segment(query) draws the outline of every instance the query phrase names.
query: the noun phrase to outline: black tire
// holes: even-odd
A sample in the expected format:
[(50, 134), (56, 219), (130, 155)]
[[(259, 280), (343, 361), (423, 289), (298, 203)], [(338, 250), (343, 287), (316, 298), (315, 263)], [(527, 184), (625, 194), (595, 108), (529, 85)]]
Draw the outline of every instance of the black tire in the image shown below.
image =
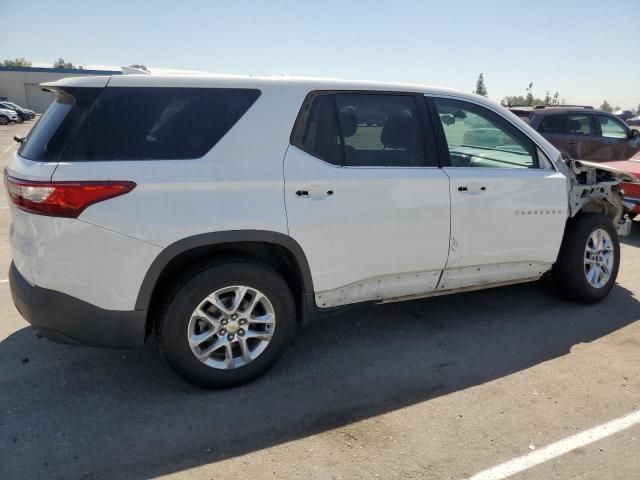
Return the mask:
[[(282, 277), (269, 266), (244, 258), (227, 258), (212, 262), (199, 268), (190, 271), (178, 281), (174, 290), (168, 297), (160, 314), (157, 326), (158, 343), (165, 359), (177, 374), (187, 381), (199, 387), (215, 389), (227, 388), (247, 383), (262, 375), (273, 366), (289, 345), (295, 331), (296, 317), (295, 304), (290, 289)], [(192, 351), (187, 339), (187, 331), (190, 318), (196, 307), (209, 295), (216, 290), (233, 285), (245, 285), (259, 290), (267, 296), (273, 307), (276, 319), (273, 335), (264, 351), (246, 365), (231, 369), (219, 369), (206, 365), (198, 359)]]
[(18, 116), (18, 118), (16, 122), (20, 124), (24, 122), (24, 118), (22, 116)]
[(4, 116), (5, 115), (0, 115), (0, 125), (6, 125), (10, 122), (9, 121), (8, 117)]
[(639, 214), (635, 213), (628, 213), (627, 215), (630, 220), (634, 220), (637, 216)]
[[(606, 297), (614, 286), (619, 269), (620, 253), (619, 239), (614, 226), (609, 218), (601, 214), (586, 213), (578, 216), (568, 221), (558, 259), (553, 268), (552, 275), (554, 284), (561, 294), (569, 300), (585, 303), (597, 303)], [(610, 277), (601, 287), (596, 288), (589, 283), (585, 269), (585, 249), (590, 235), (598, 229), (603, 229), (608, 233), (612, 243), (614, 259)]]

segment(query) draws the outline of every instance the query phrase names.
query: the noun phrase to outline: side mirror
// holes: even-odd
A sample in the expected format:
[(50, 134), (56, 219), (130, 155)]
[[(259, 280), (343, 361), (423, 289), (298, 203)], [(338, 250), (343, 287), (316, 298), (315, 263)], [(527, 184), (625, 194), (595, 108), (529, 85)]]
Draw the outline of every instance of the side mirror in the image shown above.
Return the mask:
[(441, 120), (446, 126), (451, 125), (455, 123), (455, 118), (454, 116), (449, 114), (444, 114), (446, 115), (441, 115)]
[(22, 143), (25, 141), (25, 137), (20, 137), (16, 135), (13, 138), (16, 142), (21, 144)]

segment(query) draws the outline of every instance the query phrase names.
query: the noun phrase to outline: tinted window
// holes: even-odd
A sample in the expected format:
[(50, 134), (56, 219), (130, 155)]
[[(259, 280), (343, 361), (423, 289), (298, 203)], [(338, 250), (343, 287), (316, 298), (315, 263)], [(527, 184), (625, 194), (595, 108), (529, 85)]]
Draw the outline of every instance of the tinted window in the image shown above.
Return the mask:
[[(310, 154), (335, 165), (354, 166), (399, 167), (417, 167), (425, 165), (422, 128), (415, 97), (408, 95), (338, 93), (336, 94), (313, 94), (307, 101), (294, 131), (293, 144)], [(435, 165), (437, 160), (432, 155), (429, 163)]]
[(57, 161), (61, 153), (98, 96), (102, 88), (67, 88), (63, 91), (56, 92), (54, 100), (47, 110), (31, 130), (18, 152), (21, 156), (30, 160), (41, 161)]
[(565, 133), (564, 132), (564, 115), (550, 115), (543, 117), (539, 127), (540, 133), (561, 134)]
[(601, 131), (603, 137), (612, 138), (627, 138), (627, 132), (623, 125), (618, 121), (608, 116), (600, 115), (597, 116)]
[(460, 167), (521, 168), (537, 168), (537, 160), (535, 146), (529, 138), (505, 119), (485, 108), (468, 102), (440, 98), (434, 100), (437, 112), (440, 118), (449, 153), (451, 166)]
[(313, 95), (310, 101), (303, 106), (303, 113), (300, 118), (300, 123), (294, 128), (297, 132), (294, 136), (293, 144), (306, 152), (331, 164), (338, 165), (343, 165), (343, 155), (336, 103), (333, 95)]
[(113, 87), (104, 89), (63, 156), (63, 160), (138, 160), (199, 158), (213, 147), (251, 106), (260, 94), (259, 90), (191, 88), (131, 88)]
[(571, 114), (573, 115), (568, 115), (566, 129), (566, 134), (577, 135), (592, 135), (593, 131), (590, 118), (590, 115), (578, 114)]

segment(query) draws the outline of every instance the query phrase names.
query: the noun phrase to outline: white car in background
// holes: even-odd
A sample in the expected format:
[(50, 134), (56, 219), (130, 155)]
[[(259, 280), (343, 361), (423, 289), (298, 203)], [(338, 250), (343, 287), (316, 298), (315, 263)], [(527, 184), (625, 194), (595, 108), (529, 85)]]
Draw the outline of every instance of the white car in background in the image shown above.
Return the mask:
[[(564, 161), (556, 147), (506, 109), (480, 96), (426, 86), (316, 79), (203, 76), (122, 75), (109, 77), (67, 78), (44, 86), (57, 96), (8, 165), (5, 180), (11, 200), (11, 289), (17, 309), (41, 334), (56, 340), (100, 346), (137, 346), (154, 334), (167, 361), (183, 378), (203, 387), (227, 387), (250, 381), (270, 368), (290, 343), (297, 322), (355, 304), (392, 302), (538, 280), (549, 271), (563, 296), (585, 304), (603, 300), (614, 286), (620, 260), (619, 239), (631, 229), (620, 187), (620, 172), (602, 165)], [(396, 334), (392, 323), (380, 336)]]
[(7, 109), (4, 109), (0, 108), (0, 125), (6, 125), (11, 122), (18, 122), (18, 115), (15, 111)]

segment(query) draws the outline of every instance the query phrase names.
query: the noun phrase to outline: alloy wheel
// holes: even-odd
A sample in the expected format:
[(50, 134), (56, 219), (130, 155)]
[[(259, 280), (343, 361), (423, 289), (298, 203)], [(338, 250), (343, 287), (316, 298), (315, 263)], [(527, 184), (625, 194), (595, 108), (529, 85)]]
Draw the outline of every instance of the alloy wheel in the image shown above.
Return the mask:
[(192, 313), (187, 329), (188, 342), (194, 356), (207, 366), (218, 369), (234, 369), (247, 365), (264, 352), (271, 340), (276, 326), (276, 317), (272, 303), (265, 294), (254, 288), (246, 286), (230, 286), (216, 290), (205, 298)]

